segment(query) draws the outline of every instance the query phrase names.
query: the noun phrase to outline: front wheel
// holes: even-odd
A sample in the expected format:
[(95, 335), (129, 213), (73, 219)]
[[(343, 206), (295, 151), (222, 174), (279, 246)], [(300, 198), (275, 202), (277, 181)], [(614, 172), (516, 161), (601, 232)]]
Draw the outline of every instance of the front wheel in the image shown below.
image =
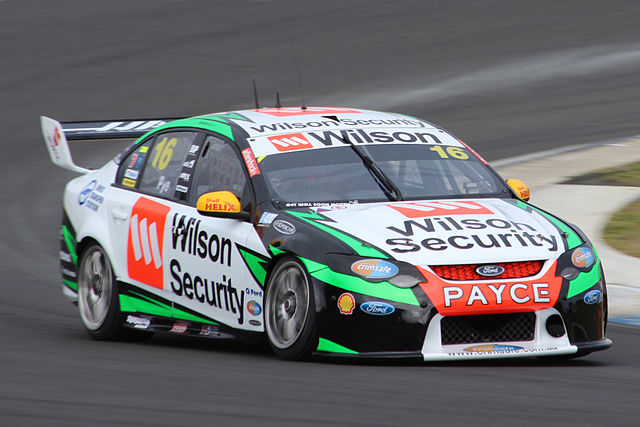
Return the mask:
[(313, 291), (310, 278), (303, 265), (296, 258), (288, 257), (278, 262), (271, 275), (267, 285), (265, 307), (265, 327), (270, 344), (275, 353), (281, 358), (291, 360), (297, 360), (309, 358), (317, 342), (315, 323), (315, 307)]

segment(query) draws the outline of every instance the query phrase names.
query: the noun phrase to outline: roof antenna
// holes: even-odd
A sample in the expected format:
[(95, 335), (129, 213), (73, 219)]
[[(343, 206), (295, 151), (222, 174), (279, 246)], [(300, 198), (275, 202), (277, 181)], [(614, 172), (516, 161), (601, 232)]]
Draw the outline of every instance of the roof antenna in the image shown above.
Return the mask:
[(253, 79), (253, 88), (255, 104), (256, 109), (259, 109), (258, 95), (256, 81), (257, 80)]
[(302, 78), (299, 67), (296, 53), (292, 39), (291, 35), (288, 36), (293, 56), (298, 76), (299, 83), (302, 101), (302, 105), (300, 109), (305, 110), (307, 109), (305, 101), (303, 86), (302, 82)]
[(275, 108), (281, 108), (282, 106), (280, 101), (280, 97), (279, 92), (276, 92), (276, 103)]

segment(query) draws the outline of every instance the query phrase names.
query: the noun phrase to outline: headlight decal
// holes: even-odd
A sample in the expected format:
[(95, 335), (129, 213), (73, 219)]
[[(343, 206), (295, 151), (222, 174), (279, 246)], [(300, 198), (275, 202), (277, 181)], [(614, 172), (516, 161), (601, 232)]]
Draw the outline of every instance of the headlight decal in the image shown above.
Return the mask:
[(596, 255), (596, 262), (593, 266), (590, 271), (586, 272), (582, 272), (574, 279), (569, 282), (569, 287), (567, 295), (567, 298), (571, 298), (587, 290), (593, 286), (600, 281), (602, 276), (601, 274), (600, 261)]
[(328, 284), (347, 291), (358, 293), (381, 299), (412, 305), (419, 306), (420, 304), (412, 289), (408, 288), (400, 288), (390, 283), (385, 281), (374, 283), (367, 281), (366, 279), (333, 271), (328, 266), (300, 257), (310, 273), (311, 276), (319, 280)]

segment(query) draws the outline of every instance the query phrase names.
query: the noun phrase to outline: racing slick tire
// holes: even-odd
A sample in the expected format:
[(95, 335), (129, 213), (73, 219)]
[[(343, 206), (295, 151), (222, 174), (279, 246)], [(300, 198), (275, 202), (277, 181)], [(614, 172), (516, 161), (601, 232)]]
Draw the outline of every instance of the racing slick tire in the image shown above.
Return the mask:
[(102, 247), (94, 243), (87, 247), (81, 254), (78, 270), (78, 307), (82, 321), (90, 336), (97, 340), (136, 340), (148, 338), (153, 334), (147, 331), (138, 331), (124, 328), (121, 323), (120, 309), (118, 297), (118, 286), (108, 257)]
[(304, 266), (296, 259), (292, 257), (285, 257), (276, 264), (269, 278), (266, 290), (265, 307), (265, 327), (270, 345), (277, 356), (287, 360), (296, 360), (309, 359), (317, 343), (314, 293), (310, 278)]

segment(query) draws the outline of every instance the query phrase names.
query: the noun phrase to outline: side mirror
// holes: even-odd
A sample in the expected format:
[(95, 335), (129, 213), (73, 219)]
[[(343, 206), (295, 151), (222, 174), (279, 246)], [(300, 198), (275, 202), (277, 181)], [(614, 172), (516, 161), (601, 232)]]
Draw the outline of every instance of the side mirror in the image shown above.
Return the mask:
[(522, 181), (518, 179), (509, 179), (505, 181), (509, 186), (515, 193), (518, 197), (524, 201), (530, 201), (530, 191), (527, 185)]
[(219, 191), (206, 193), (199, 197), (197, 203), (197, 210), (201, 215), (235, 219), (244, 221), (250, 219), (250, 215), (246, 212), (241, 211), (241, 204), (237, 197), (232, 193), (228, 191)]

